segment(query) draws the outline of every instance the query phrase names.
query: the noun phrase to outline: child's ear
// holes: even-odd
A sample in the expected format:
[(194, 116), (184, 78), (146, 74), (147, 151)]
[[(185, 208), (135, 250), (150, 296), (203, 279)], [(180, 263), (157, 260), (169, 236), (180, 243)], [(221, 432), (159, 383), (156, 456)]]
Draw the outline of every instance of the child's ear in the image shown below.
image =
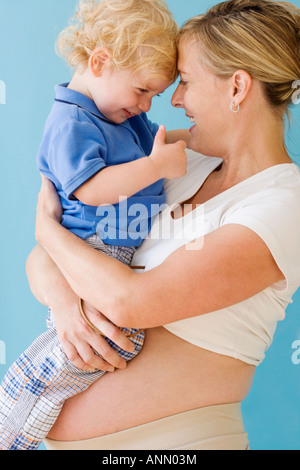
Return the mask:
[(89, 60), (89, 67), (92, 73), (95, 77), (100, 77), (102, 72), (102, 69), (105, 64), (109, 64), (111, 61), (111, 54), (107, 48), (101, 47), (102, 48), (95, 49), (92, 53)]

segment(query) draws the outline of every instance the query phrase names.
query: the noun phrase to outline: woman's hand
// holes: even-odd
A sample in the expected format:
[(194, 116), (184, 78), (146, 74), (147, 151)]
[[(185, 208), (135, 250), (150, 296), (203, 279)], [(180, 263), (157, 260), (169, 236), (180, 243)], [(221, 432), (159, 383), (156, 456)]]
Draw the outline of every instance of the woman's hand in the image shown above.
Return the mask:
[[(112, 349), (104, 338), (98, 335), (91, 329), (80, 315), (78, 307), (78, 297), (72, 295), (72, 299), (68, 300), (67, 306), (65, 300), (63, 307), (61, 300), (57, 306), (51, 308), (53, 314), (55, 319), (55, 324), (61, 344), (67, 356), (74, 366), (80, 369), (89, 371), (98, 370), (103, 370), (109, 372), (113, 372), (115, 368), (122, 369), (126, 368), (126, 361), (121, 358), (116, 351)], [(134, 345), (119, 328), (114, 325), (92, 306), (84, 302), (83, 305), (85, 313), (89, 321), (97, 327), (101, 332), (124, 350), (134, 352)]]

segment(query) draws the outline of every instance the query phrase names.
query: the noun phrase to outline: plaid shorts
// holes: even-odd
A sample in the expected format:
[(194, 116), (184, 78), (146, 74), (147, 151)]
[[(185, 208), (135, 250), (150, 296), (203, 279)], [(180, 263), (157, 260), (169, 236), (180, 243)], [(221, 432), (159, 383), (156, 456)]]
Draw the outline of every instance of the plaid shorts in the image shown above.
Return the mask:
[[(48, 330), (38, 338), (34, 342), (9, 369), (0, 387), (0, 450), (36, 450), (52, 428), (66, 400), (82, 392), (104, 375), (105, 371), (88, 372), (78, 369), (69, 361), (60, 344), (55, 327), (53, 316), (50, 309), (47, 320)], [(130, 247), (106, 246), (98, 237), (94, 236), (87, 240), (89, 244), (98, 250), (128, 265), (131, 263), (135, 249)], [(140, 332), (130, 340), (135, 344), (135, 350), (132, 354), (124, 351), (106, 337), (107, 342), (115, 349), (122, 358), (129, 362), (141, 351), (144, 341), (144, 332)], [(134, 334), (139, 330), (129, 329), (120, 329), (128, 334)]]

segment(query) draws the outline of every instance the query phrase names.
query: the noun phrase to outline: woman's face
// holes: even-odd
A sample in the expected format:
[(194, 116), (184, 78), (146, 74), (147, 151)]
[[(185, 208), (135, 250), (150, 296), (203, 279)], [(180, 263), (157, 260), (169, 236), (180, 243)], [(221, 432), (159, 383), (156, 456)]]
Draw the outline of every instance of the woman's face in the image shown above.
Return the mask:
[(228, 120), (230, 116), (230, 98), (231, 84), (230, 80), (222, 79), (211, 74), (201, 65), (200, 59), (199, 45), (193, 41), (189, 41), (180, 45), (178, 67), (180, 74), (180, 83), (173, 96), (171, 104), (175, 107), (185, 109), (187, 117), (189, 117), (194, 124), (190, 130), (191, 135), (190, 148), (207, 156), (219, 156), (223, 155), (229, 134)]

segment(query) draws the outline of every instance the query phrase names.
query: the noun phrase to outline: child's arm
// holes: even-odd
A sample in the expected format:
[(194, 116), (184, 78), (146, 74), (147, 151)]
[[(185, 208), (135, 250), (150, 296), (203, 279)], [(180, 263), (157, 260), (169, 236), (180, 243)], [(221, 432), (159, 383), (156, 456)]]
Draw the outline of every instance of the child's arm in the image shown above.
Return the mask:
[(123, 164), (104, 168), (87, 182), (74, 192), (75, 197), (84, 204), (92, 206), (96, 206), (114, 204), (120, 202), (120, 198), (128, 198), (161, 179), (167, 178), (169, 179), (178, 178), (185, 175), (186, 172), (187, 160), (185, 152), (186, 142), (177, 139), (174, 143), (166, 143), (166, 130), (164, 126), (161, 126), (156, 136), (152, 152), (149, 157), (145, 157), (138, 160)]

